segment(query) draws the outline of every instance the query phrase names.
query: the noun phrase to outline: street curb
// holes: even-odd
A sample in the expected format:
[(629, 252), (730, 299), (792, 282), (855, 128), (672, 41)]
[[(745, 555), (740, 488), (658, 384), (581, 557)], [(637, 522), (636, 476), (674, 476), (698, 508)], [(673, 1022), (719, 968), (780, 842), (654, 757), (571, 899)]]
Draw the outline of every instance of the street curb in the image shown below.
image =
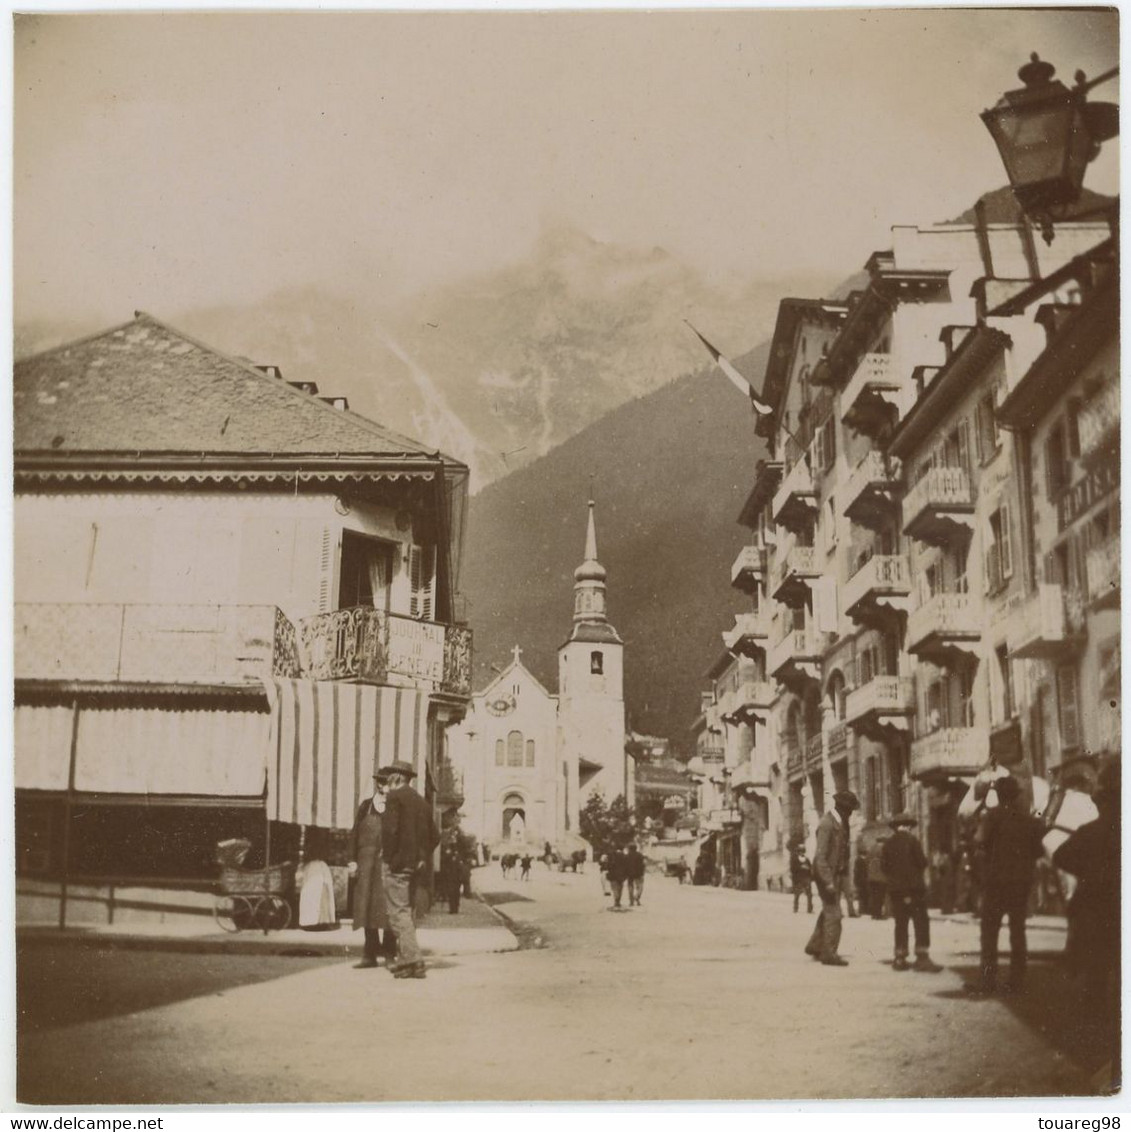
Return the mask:
[[(143, 950), (169, 953), (223, 954), (236, 955), (266, 954), (287, 957), (358, 957), (361, 953), (361, 939), (326, 938), (329, 933), (293, 929), (265, 934), (248, 931), (229, 935), (174, 935), (113, 929), (101, 926), (78, 926), (62, 929), (45, 925), (16, 925), (16, 946), (59, 945), (96, 949)], [(434, 957), (516, 951), (522, 947), (520, 936), (509, 925), (505, 917), (496, 917), (503, 921), (501, 926), (457, 928), (418, 928), (418, 940), (425, 955)]]

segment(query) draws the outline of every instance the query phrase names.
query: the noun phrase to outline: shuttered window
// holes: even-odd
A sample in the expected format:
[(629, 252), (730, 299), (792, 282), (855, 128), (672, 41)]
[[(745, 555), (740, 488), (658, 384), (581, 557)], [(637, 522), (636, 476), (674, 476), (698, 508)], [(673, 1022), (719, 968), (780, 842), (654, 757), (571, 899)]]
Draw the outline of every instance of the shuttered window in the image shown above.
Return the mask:
[(514, 730), (509, 733), (507, 739), (507, 767), (519, 767), (523, 766), (524, 742), (521, 731)]
[(434, 620), (434, 610), (435, 565), (436, 561), (435, 548), (431, 546), (412, 546), (410, 553), (411, 595), (410, 604), (410, 616), (423, 620)]
[(495, 749), (495, 765), (500, 767), (505, 765), (505, 744), (502, 738), (496, 740)]
[(531, 739), (526, 741), (525, 746), (525, 763), (526, 767), (535, 767), (535, 741)]
[(1056, 676), (1058, 719), (1062, 752), (1077, 749), (1081, 743), (1077, 678), (1076, 671), (1073, 665), (1066, 665), (1057, 669)]

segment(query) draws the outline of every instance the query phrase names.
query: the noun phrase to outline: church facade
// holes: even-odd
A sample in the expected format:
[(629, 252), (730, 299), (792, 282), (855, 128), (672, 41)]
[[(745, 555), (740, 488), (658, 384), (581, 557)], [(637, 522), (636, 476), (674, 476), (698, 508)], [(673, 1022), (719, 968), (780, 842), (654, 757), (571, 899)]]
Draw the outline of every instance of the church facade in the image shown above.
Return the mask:
[(558, 649), (558, 693), (550, 693), (521, 661), (522, 650), (516, 644), (511, 663), (472, 698), (472, 706), (462, 724), (448, 732), (448, 756), (464, 780), (460, 827), (494, 849), (530, 847), (539, 852), (547, 842), (561, 846), (577, 838), (579, 814), (589, 797), (598, 790), (608, 802), (622, 793), (631, 804), (633, 791), (632, 759), (627, 755), (623, 688), (624, 642), (607, 617), (606, 572), (597, 559), (595, 505), (590, 501), (583, 563), (575, 570), (573, 619), (566, 639)]

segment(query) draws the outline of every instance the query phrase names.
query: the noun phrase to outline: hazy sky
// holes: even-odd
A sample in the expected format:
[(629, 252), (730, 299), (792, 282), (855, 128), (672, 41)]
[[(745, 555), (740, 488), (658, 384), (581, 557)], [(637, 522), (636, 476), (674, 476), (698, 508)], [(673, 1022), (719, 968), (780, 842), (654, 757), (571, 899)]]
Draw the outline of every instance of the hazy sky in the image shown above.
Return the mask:
[[(722, 11), (497, 13), (471, 12), (38, 15), (18, 18), (15, 33), (15, 320), (89, 318), (108, 324), (128, 318), (136, 306), (164, 315), (199, 304), (250, 302), (288, 283), (323, 283), (379, 302), (519, 257), (546, 223), (569, 221), (599, 239), (667, 248), (706, 270), (759, 276), (856, 270), (896, 223), (950, 219), (1005, 176), (978, 113), (1016, 82), (1016, 70), (1033, 49), (1054, 62), (1066, 83), (1078, 67), (1094, 75), (1118, 62), (1117, 17), (1083, 10), (746, 10)], [(1116, 188), (1114, 144), (1087, 181), (1108, 192)], [(1113, 83), (1095, 97), (1118, 97)]]

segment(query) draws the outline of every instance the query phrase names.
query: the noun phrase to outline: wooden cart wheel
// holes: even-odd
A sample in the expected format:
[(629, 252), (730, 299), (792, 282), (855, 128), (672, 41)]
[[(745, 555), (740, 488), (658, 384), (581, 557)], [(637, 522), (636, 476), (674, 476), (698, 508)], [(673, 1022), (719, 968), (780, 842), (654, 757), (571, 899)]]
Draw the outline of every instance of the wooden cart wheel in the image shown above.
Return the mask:
[(213, 915), (218, 925), (225, 931), (235, 933), (247, 926), (251, 918), (251, 910), (246, 901), (240, 896), (226, 895), (220, 895), (215, 898), (213, 908)]
[(283, 898), (276, 896), (268, 896), (260, 913), (263, 918), (268, 930), (277, 931), (283, 930), (289, 926), (291, 918), (291, 908), (289, 903)]

